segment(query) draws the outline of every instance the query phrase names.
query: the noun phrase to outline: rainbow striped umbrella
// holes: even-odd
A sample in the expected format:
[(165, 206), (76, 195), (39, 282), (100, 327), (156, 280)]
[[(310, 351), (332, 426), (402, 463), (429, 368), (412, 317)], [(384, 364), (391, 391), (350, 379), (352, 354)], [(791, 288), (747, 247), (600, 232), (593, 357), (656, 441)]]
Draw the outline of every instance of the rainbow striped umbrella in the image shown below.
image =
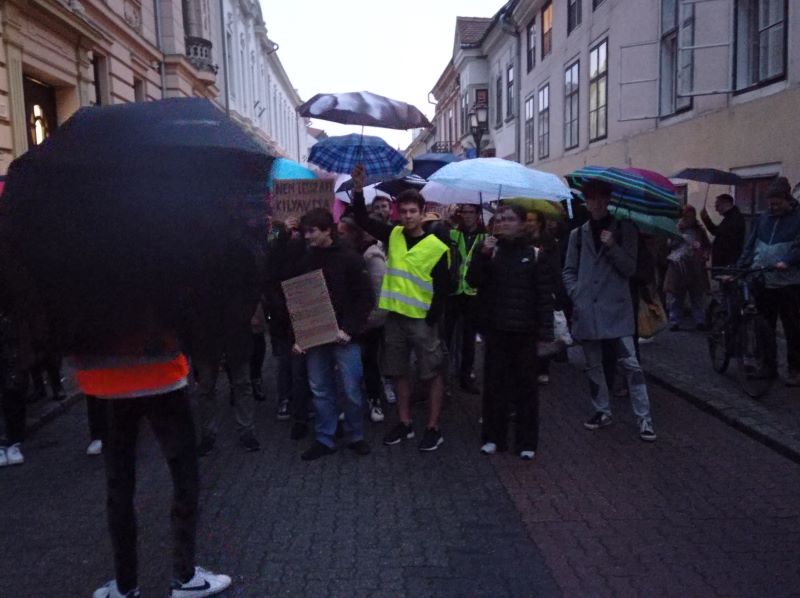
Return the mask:
[(612, 195), (614, 206), (632, 211), (655, 216), (678, 217), (682, 209), (673, 184), (665, 177), (653, 171), (636, 168), (625, 168), (586, 166), (565, 176), (571, 188), (582, 190), (584, 185), (590, 180), (604, 181), (612, 186)]

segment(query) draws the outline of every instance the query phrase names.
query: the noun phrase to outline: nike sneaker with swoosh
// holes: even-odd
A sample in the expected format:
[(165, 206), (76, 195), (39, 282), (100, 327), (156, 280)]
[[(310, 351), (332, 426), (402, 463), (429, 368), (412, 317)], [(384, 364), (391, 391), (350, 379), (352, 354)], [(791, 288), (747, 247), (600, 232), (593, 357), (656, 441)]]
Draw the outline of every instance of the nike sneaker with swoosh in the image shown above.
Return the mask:
[(195, 567), (195, 574), (190, 580), (183, 584), (178, 581), (173, 581), (171, 588), (170, 598), (201, 598), (214, 595), (223, 591), (231, 585), (231, 579), (228, 575), (216, 574), (206, 570), (201, 567)]

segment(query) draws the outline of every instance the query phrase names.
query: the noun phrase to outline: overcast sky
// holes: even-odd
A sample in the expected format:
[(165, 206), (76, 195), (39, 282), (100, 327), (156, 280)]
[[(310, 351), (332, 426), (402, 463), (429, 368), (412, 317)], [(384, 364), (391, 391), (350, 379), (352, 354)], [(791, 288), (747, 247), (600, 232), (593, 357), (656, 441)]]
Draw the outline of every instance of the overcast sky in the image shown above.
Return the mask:
[[(504, 0), (261, 0), (263, 15), (270, 38), (279, 44), (279, 58), (303, 101), (320, 92), (370, 91), (414, 104), (430, 118), (436, 108), (428, 102), (428, 95), (452, 55), (456, 16), (490, 17), (504, 4)], [(411, 140), (410, 132), (368, 128), (365, 132), (381, 136), (394, 147), (405, 149)], [(316, 120), (312, 124), (332, 135), (359, 132), (361, 128)]]

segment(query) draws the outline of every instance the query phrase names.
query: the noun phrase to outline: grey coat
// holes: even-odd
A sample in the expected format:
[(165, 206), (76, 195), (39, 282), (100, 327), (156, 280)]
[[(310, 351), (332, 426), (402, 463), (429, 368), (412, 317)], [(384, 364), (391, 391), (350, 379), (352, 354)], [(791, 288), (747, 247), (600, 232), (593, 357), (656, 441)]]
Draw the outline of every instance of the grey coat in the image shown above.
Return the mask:
[[(636, 272), (638, 240), (638, 232), (634, 225), (625, 221), (613, 221), (610, 228), (617, 243), (610, 249), (602, 245), (598, 250), (595, 245), (589, 222), (574, 230), (570, 235), (563, 277), (565, 287), (574, 307), (571, 333), (576, 340), (594, 340), (619, 338), (633, 335), (635, 330), (630, 283), (630, 279)], [(580, 244), (577, 235), (581, 235)]]

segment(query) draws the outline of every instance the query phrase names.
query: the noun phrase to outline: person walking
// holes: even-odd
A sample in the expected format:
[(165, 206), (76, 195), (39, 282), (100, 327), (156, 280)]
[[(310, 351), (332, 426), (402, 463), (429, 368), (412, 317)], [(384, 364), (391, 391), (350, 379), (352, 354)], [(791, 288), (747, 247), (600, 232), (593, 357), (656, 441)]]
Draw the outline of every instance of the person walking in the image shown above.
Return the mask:
[(497, 214), (494, 235), (484, 239), (474, 254), (466, 279), (470, 286), (477, 289), (477, 299), (485, 342), (485, 375), (482, 408), (482, 453), (488, 455), (507, 450), (509, 407), (516, 409), (515, 451), (522, 459), (531, 460), (538, 448), (539, 416), (537, 372), (537, 353), (541, 345), (553, 341), (553, 304), (554, 286), (551, 265), (538, 259), (538, 251), (525, 231), (526, 210), (518, 206), (502, 206)]
[[(754, 226), (738, 263), (741, 268), (771, 268), (765, 275), (765, 287), (756, 296), (758, 309), (765, 317), (774, 331), (780, 317), (786, 339), (788, 371), (786, 385), (790, 387), (800, 387), (800, 209), (792, 197), (788, 180), (782, 177), (772, 183), (766, 194), (770, 210), (760, 215)], [(773, 343), (769, 350), (768, 361), (773, 374), (777, 376), (777, 346), (773, 335)]]
[(611, 200), (612, 187), (603, 181), (589, 180), (583, 190), (590, 216), (589, 221), (571, 232), (563, 276), (564, 285), (573, 305), (572, 336), (582, 344), (594, 413), (583, 425), (590, 430), (597, 430), (613, 423), (608, 388), (603, 369), (603, 340), (607, 349), (613, 352), (626, 377), (634, 413), (638, 421), (639, 435), (642, 440), (650, 442), (656, 440), (651, 414), (649, 398), (642, 370), (636, 355), (633, 339), (635, 328), (629, 278), (635, 275), (637, 266), (638, 230), (628, 221), (615, 221), (607, 209)]
[[(366, 456), (371, 450), (364, 438), (364, 401), (361, 387), (363, 376), (360, 345), (352, 339), (363, 331), (375, 301), (370, 279), (363, 258), (355, 251), (342, 245), (336, 237), (334, 221), (331, 213), (323, 208), (316, 208), (305, 214), (299, 221), (310, 250), (298, 266), (298, 274), (321, 270), (327, 286), (339, 328), (336, 342), (310, 348), (306, 351), (309, 383), (312, 392), (315, 415), (315, 442), (300, 457), (305, 461), (311, 461), (336, 452), (336, 430), (339, 419), (337, 372), (340, 378), (345, 396), (343, 431), (348, 440), (347, 446), (357, 454)], [(302, 352), (301, 348), (295, 343), (294, 353)]]
[(669, 239), (671, 251), (668, 256), (668, 265), (664, 288), (667, 295), (667, 305), (669, 314), (670, 328), (673, 332), (679, 330), (686, 295), (690, 301), (692, 316), (696, 330), (706, 330), (704, 298), (709, 286), (705, 265), (710, 244), (707, 236), (697, 219), (695, 209), (688, 205), (684, 207), (683, 216), (678, 223), (678, 229), (681, 235), (681, 239)]
[(397, 401), (399, 421), (384, 437), (384, 445), (394, 445), (413, 438), (415, 433), (411, 416), (411, 352), (416, 355), (420, 380), (428, 384), (429, 411), (425, 432), (419, 446), (420, 451), (436, 451), (444, 441), (439, 425), (444, 390), (443, 371), (445, 353), (439, 329), (449, 289), (448, 246), (434, 234), (425, 232), (422, 225), (425, 201), (416, 189), (401, 192), (397, 199), (402, 225), (394, 226), (379, 222), (370, 218), (365, 205), (363, 190), (365, 171), (362, 165), (357, 165), (352, 174), (354, 185), (353, 204), (355, 221), (360, 227), (387, 247), (387, 273), (383, 280), (379, 306), (388, 311), (384, 334), (385, 345), (381, 371), (393, 378)]
[(715, 198), (715, 211), (722, 217), (722, 221), (715, 225), (704, 206), (699, 214), (703, 223), (709, 233), (714, 236), (711, 246), (711, 265), (716, 268), (734, 265), (740, 256), (744, 245), (746, 233), (746, 225), (744, 217), (734, 203), (734, 198), (728, 194), (721, 194)]
[(455, 352), (454, 337), (457, 325), (461, 324), (461, 332), (459, 382), (461, 389), (471, 394), (478, 394), (479, 391), (475, 384), (473, 368), (475, 356), (476, 318), (475, 299), (476, 289), (469, 285), (466, 279), (468, 270), (476, 247), (486, 238), (486, 232), (479, 218), (478, 206), (463, 203), (458, 210), (460, 221), (459, 227), (451, 230), (449, 234), (451, 245), (455, 250), (455, 259), (458, 269), (456, 287), (448, 298), (445, 314), (445, 337), (451, 352)]

